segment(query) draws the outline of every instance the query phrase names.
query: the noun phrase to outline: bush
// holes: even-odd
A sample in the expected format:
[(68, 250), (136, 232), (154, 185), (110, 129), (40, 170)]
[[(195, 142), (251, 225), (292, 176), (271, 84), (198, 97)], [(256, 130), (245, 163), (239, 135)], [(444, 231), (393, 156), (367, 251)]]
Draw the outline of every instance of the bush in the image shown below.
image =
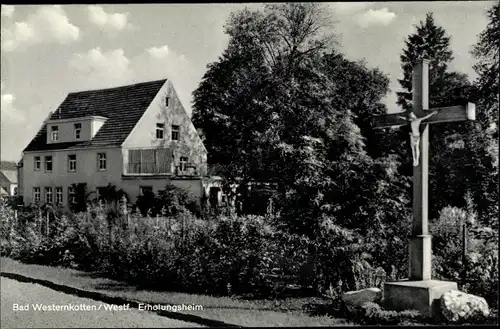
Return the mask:
[(5, 201), (7, 206), (13, 209), (18, 209), (24, 206), (24, 204), (22, 196), (6, 196), (4, 197), (3, 197)]
[(467, 264), (466, 281), (464, 285), (463, 290), (469, 293), (483, 297), (488, 302), (489, 306), (495, 309), (498, 309), (498, 278), (499, 274), (498, 251), (498, 245), (487, 247), (480, 253), (469, 254)]
[(380, 305), (372, 302), (367, 302), (363, 304), (355, 315), (356, 321), (362, 324), (367, 325), (389, 325), (418, 323), (421, 319), (421, 316), (419, 312), (415, 310), (406, 310), (401, 312), (383, 309)]
[[(124, 217), (120, 214), (116, 217), (109, 216), (109, 205), (90, 206), (85, 212), (65, 213), (57, 209), (43, 208), (33, 213), (21, 213), (16, 224), (7, 229), (2, 226), (2, 252), (20, 261), (73, 267), (84, 270), (99, 270), (113, 278), (156, 289), (201, 292), (217, 295), (248, 294), (256, 296), (276, 296), (290, 286), (311, 287), (321, 291), (340, 282), (337, 293), (366, 286), (379, 285), (382, 271), (371, 266), (362, 237), (355, 232), (336, 225), (333, 218), (324, 218), (315, 238), (307, 238), (298, 234), (293, 234), (278, 228), (276, 217), (221, 215), (200, 220), (183, 207), (190, 200), (186, 194), (177, 194), (177, 187), (162, 193), (161, 199), (169, 203), (170, 216), (146, 217), (135, 214)], [(4, 207), (2, 211), (9, 215), (1, 219), (12, 217), (11, 209)], [(49, 234), (46, 233), (46, 218), (49, 212)]]
[(127, 194), (123, 189), (119, 189), (114, 185), (110, 183), (107, 186), (100, 190), (100, 193), (99, 198), (103, 200), (106, 203), (116, 203), (121, 201), (121, 199), (125, 196), (127, 200), (128, 199), (128, 195)]
[(150, 191), (146, 191), (144, 194), (139, 196), (135, 204), (140, 213), (144, 216), (154, 216), (158, 215), (169, 216), (174, 216), (186, 209), (195, 214), (200, 214), (200, 210), (196, 203), (195, 199), (192, 194), (184, 189), (171, 184), (167, 184), (164, 190), (159, 190), (157, 195)]
[(467, 213), (463, 210), (455, 207), (446, 207), (440, 211), (440, 215), (438, 219), (431, 223), (430, 228), (430, 232), (433, 237), (432, 245), (433, 253), (433, 275), (435, 278), (460, 282), (464, 268), (462, 263), (462, 223), (464, 223), (467, 217)]
[(147, 216), (149, 212), (152, 216), (156, 216), (156, 197), (153, 191), (145, 191), (142, 195), (138, 196), (137, 200), (136, 201), (136, 206), (139, 211), (142, 215), (143, 216)]
[[(191, 193), (179, 187), (169, 184), (167, 184), (163, 190), (159, 190), (156, 199), (156, 213), (161, 213), (165, 215), (175, 215), (181, 212), (185, 208), (193, 212), (197, 211), (196, 210), (196, 205), (195, 200)], [(164, 209), (163, 213), (160, 209)]]
[(87, 203), (88, 203), (91, 192), (88, 191), (87, 184), (85, 183), (80, 183), (76, 184), (72, 184), (72, 187), (75, 193), (75, 200), (69, 206), (72, 212), (77, 213), (86, 211), (87, 207)]
[(357, 264), (364, 262), (369, 255), (365, 252), (367, 247), (364, 243), (363, 237), (353, 230), (347, 229), (335, 223), (334, 219), (325, 217), (321, 222), (320, 228), (317, 233), (317, 237), (313, 242), (310, 252), (315, 258), (315, 284), (320, 292), (328, 289), (330, 285), (337, 285), (339, 282), (342, 291), (356, 290), (357, 284), (356, 280), (357, 277), (355, 273)]
[[(440, 217), (429, 226), (433, 237), (433, 276), (437, 279), (441, 279), (455, 281), (460, 283), (460, 289), (468, 293), (484, 297), (490, 306), (498, 307), (498, 242), (497, 233), (490, 228), (484, 227), (474, 221), (474, 214), (459, 208), (447, 207), (440, 212)], [(468, 222), (466, 263), (463, 262), (462, 227), (463, 222)]]

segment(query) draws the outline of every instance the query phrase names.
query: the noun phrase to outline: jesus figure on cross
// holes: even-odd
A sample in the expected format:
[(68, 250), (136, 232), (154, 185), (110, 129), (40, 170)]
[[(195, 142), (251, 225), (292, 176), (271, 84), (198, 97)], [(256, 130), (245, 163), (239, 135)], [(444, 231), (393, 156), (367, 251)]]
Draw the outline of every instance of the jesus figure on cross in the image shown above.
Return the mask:
[(412, 152), (413, 160), (413, 166), (417, 167), (419, 163), (419, 158), (420, 154), (419, 150), (420, 132), (420, 125), (422, 121), (427, 119), (436, 114), (437, 110), (427, 115), (419, 118), (411, 111), (408, 118), (400, 116), (401, 119), (406, 120), (410, 122), (411, 129), (410, 136), (410, 144)]

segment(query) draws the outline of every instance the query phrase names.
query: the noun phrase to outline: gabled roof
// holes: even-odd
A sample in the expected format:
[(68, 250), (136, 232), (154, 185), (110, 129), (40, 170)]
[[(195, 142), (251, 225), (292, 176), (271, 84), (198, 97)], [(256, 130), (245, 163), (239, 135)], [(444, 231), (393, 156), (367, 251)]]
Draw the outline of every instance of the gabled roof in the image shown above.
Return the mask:
[(55, 112), (50, 116), (49, 120), (69, 119), (92, 116), (100, 116), (108, 118), (94, 137), (88, 141), (84, 141), (48, 144), (46, 141), (46, 122), (42, 127), (35, 137), (23, 151), (30, 151), (79, 148), (93, 146), (120, 146), (128, 136), (137, 123), (167, 80), (159, 80), (112, 88), (86, 91), (70, 93)]
[(10, 170), (17, 171), (17, 167), (16, 162), (12, 161), (0, 161), (0, 170)]
[(7, 180), (12, 184), (16, 184), (18, 183), (17, 178), (17, 171), (9, 170), (2, 170), (1, 169), (0, 174), (4, 176), (6, 180)]

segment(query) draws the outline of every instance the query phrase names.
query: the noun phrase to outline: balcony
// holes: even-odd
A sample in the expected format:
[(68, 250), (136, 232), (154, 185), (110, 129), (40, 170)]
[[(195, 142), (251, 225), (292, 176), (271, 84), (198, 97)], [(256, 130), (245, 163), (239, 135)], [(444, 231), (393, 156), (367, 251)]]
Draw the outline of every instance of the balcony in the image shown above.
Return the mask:
[(171, 168), (165, 164), (161, 163), (151, 162), (133, 162), (131, 163), (127, 163), (127, 169), (126, 173), (129, 174), (171, 174)]
[(182, 166), (178, 165), (176, 166), (172, 166), (165, 163), (149, 162), (132, 162), (126, 164), (127, 172), (126, 170), (126, 175), (172, 175), (172, 173), (176, 176), (199, 176), (199, 171), (197, 167), (193, 165), (189, 164)]

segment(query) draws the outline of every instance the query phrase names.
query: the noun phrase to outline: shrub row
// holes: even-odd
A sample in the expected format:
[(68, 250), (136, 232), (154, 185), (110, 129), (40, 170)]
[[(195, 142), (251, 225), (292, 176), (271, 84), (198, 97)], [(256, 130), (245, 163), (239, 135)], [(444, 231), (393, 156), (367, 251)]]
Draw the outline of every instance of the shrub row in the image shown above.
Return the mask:
[[(143, 217), (139, 214), (124, 216), (109, 216), (110, 211), (102, 205), (77, 214), (46, 209), (19, 213), (16, 221), (13, 209), (0, 200), (1, 232), (1, 256), (8, 256), (22, 261), (50, 265), (67, 266), (84, 270), (99, 270), (115, 278), (160, 289), (199, 292), (214, 294), (251, 294), (270, 295), (292, 284), (322, 292), (333, 287), (337, 296), (346, 291), (381, 285), (388, 279), (383, 269), (371, 266), (372, 260), (360, 235), (336, 225), (332, 219), (324, 218), (314, 240), (278, 229), (276, 219), (268, 216), (252, 216), (219, 215), (201, 220), (174, 201), (175, 209), (168, 217)], [(486, 298), (491, 307), (497, 308), (498, 264), (498, 243), (471, 243), (467, 264), (467, 275), (463, 290)], [(435, 279), (459, 279), (461, 272), (459, 243), (451, 241), (447, 246), (435, 249), (434, 261)], [(457, 211), (445, 210), (439, 220), (445, 228), (432, 232), (436, 239), (436, 246), (440, 246), (440, 232), (453, 232), (448, 226), (458, 222), (456, 218)], [(445, 239), (460, 239), (454, 235)]]
[[(99, 270), (114, 278), (159, 289), (216, 294), (253, 294), (269, 295), (291, 283), (304, 287), (317, 285), (316, 273), (329, 273), (330, 277), (337, 269), (321, 268), (309, 254), (314, 243), (302, 237), (277, 231), (266, 217), (249, 215), (241, 217), (221, 215), (207, 220), (199, 220), (190, 211), (182, 210), (173, 216), (154, 218), (137, 215), (112, 217), (108, 216), (105, 207), (101, 206), (76, 214), (61, 214), (49, 212), (48, 217), (22, 213), (16, 221), (11, 213), (4, 206), (3, 213), (7, 215), (2, 226), (2, 254), (24, 262), (73, 267), (83, 270)], [(323, 252), (322, 258), (329, 257)]]

